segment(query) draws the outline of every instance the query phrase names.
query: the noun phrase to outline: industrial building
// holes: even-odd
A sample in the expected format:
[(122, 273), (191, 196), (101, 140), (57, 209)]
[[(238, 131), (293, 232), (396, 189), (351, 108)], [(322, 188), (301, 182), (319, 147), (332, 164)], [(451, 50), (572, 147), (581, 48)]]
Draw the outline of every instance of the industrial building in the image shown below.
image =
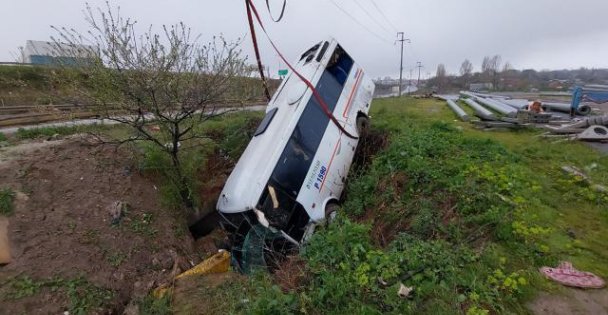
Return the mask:
[(95, 50), (93, 46), (79, 45), (73, 45), (43, 41), (27, 40), (25, 46), (22, 50), (22, 62), (27, 64), (40, 65), (55, 65), (59, 64), (68, 65), (74, 65), (86, 62), (92, 61), (96, 54)]

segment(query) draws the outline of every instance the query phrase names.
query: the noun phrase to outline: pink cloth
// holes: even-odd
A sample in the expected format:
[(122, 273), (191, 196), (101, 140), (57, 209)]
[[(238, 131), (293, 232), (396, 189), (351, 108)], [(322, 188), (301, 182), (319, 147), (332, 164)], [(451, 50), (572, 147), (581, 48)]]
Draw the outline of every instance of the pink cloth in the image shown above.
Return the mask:
[(583, 288), (603, 288), (605, 284), (604, 280), (597, 276), (589, 272), (586, 272), (575, 270), (570, 262), (563, 262), (556, 268), (544, 267), (540, 268), (540, 272), (550, 279), (567, 286)]

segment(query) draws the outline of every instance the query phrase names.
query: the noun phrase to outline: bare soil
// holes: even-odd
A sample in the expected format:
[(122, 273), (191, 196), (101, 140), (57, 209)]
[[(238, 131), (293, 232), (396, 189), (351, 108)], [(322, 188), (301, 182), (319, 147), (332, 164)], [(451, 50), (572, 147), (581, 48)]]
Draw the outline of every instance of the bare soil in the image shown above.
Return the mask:
[[(94, 312), (102, 314), (119, 314), (132, 299), (144, 297), (149, 290), (172, 279), (175, 273), (186, 269), (200, 261), (201, 257), (196, 254), (196, 245), (189, 233), (182, 215), (163, 209), (160, 204), (159, 193), (153, 179), (140, 174), (129, 153), (110, 146), (92, 145), (76, 137), (66, 140), (25, 143), (14, 147), (0, 149), (0, 184), (16, 190), (15, 212), (9, 219), (9, 239), (13, 261), (0, 267), (0, 314), (60, 314), (69, 309), (70, 302), (64, 291), (41, 288), (32, 295), (17, 299), (6, 297), (15, 290), (10, 281), (16, 277), (28, 277), (36, 281), (57, 277), (66, 280), (82, 277), (95, 286), (112, 291), (112, 298)], [(116, 223), (112, 223), (112, 205), (118, 201), (129, 204), (128, 210)]]
[(529, 309), (536, 315), (584, 315), (588, 314), (599, 315), (608, 315), (608, 289), (596, 290), (597, 289), (588, 290), (569, 288), (564, 288), (564, 292), (559, 294), (552, 294), (544, 292), (540, 294), (535, 300), (528, 305)]

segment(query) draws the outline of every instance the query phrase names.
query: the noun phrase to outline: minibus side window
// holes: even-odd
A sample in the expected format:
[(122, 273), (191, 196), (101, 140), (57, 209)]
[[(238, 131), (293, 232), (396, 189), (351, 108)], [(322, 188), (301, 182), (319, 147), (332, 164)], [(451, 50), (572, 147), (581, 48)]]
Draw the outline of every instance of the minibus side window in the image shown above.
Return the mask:
[(278, 109), (279, 108), (275, 108), (268, 112), (256, 130), (254, 134), (254, 137), (259, 135), (265, 132), (267, 128), (273, 119)]
[(338, 82), (342, 86), (344, 85), (348, 77), (350, 71), (354, 63), (353, 59), (345, 52), (341, 46), (338, 46), (334, 52), (330, 60), (326, 69)]
[(323, 44), (323, 45), (320, 52), (319, 53), (316, 59), (317, 62), (320, 62), (324, 56), (326, 52), (329, 45), (329, 44), (326, 40)]
[(320, 43), (312, 47), (303, 54), (302, 55), (300, 59), (300, 61), (304, 59), (306, 59), (306, 63), (310, 62), (314, 57), (316, 52), (319, 48), (320, 47)]

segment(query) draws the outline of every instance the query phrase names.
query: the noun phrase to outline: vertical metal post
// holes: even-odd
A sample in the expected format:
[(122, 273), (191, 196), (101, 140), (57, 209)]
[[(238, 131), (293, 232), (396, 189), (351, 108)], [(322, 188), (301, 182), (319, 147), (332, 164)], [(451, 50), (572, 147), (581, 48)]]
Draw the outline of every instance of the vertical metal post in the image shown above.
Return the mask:
[(408, 86), (411, 87), (412, 85), (413, 69), (412, 67), (409, 71), (409, 81)]
[(402, 86), (403, 68), (403, 60), (404, 42), (412, 43), (409, 39), (405, 38), (404, 37), (404, 32), (398, 32), (397, 34), (398, 38), (397, 41), (401, 42), (401, 51), (400, 68), (399, 87), (399, 98), (402, 94)]
[[(399, 83), (399, 87), (398, 92), (399, 90), (399, 95), (397, 96), (401, 97), (402, 95), (402, 81), (403, 63), (403, 59), (404, 39), (404, 32), (397, 32), (398, 40), (399, 41), (401, 42), (401, 47), (400, 66), (400, 72)], [(399, 38), (400, 35), (400, 40)]]
[(419, 88), (420, 78), (420, 76), (422, 65), (420, 61), (417, 62), (418, 71), (418, 75), (417, 88)]

